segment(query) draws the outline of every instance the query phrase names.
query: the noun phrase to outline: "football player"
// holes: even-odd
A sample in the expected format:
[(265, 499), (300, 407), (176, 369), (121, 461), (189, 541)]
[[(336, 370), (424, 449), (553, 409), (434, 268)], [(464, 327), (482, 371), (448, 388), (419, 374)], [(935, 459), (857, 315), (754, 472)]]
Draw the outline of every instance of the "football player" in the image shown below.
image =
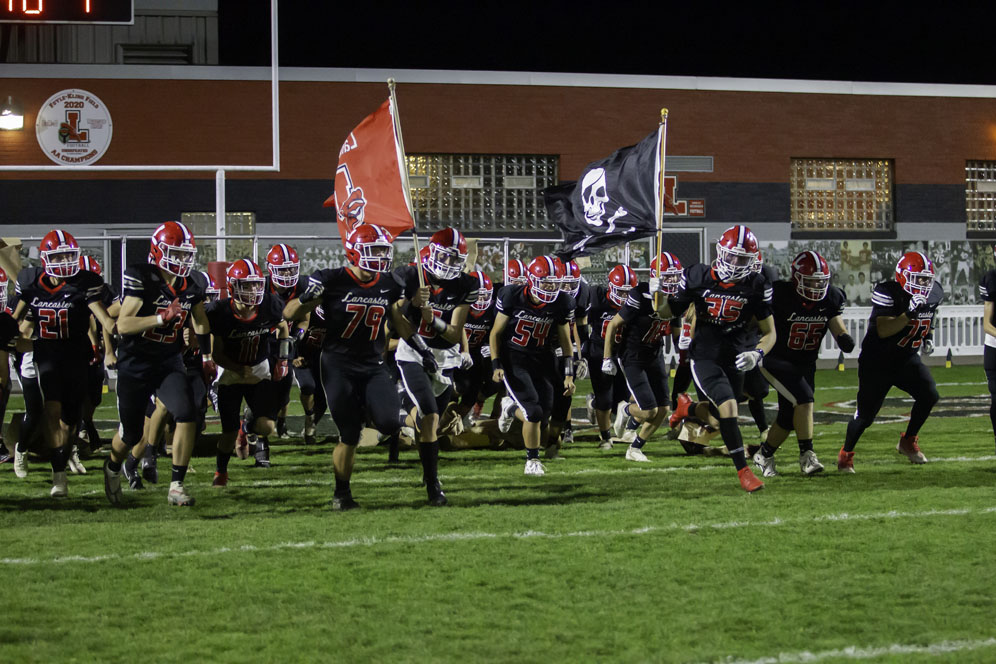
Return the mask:
[[(621, 370), (635, 403), (626, 406), (626, 413), (640, 426), (625, 455), (626, 460), (641, 462), (650, 461), (641, 449), (669, 414), (668, 371), (662, 355), (663, 340), (671, 333), (671, 320), (660, 318), (653, 302), (654, 296), (648, 283), (641, 283), (630, 291), (624, 305), (607, 326), (601, 371), (610, 376)], [(677, 294), (682, 274), (682, 267), (677, 257), (668, 252), (662, 252), (650, 262), (650, 275), (665, 297)], [(614, 360), (616, 331), (622, 329), (618, 358)]]
[[(611, 374), (603, 373), (604, 344), (610, 323), (619, 312), (631, 291), (638, 283), (638, 276), (628, 265), (616, 265), (607, 274), (607, 286), (592, 286), (585, 316), (590, 323), (590, 331), (583, 351), (588, 363), (593, 393), (594, 422), (599, 430), (601, 449), (612, 449), (611, 414), (617, 403), (629, 400), (629, 393), (622, 373), (615, 371)], [(615, 326), (614, 343), (617, 347), (622, 338), (622, 326)]]
[(16, 290), (19, 300), (14, 313), (15, 320), (21, 321), (28, 317), (34, 327), (33, 359), (43, 400), (42, 432), (50, 449), (53, 474), (52, 497), (65, 497), (68, 493), (66, 470), (71, 450), (68, 444), (81, 419), (84, 391), (92, 348), (89, 338), (91, 312), (101, 324), (110, 329), (115, 325), (101, 302), (104, 284), (102, 279), (92, 272), (80, 270), (80, 249), (72, 235), (62, 230), (53, 230), (46, 234), (38, 248), (42, 266), (25, 268), (18, 276)]
[(932, 374), (920, 360), (919, 352), (930, 355), (934, 349), (932, 326), (938, 307), (944, 299), (943, 288), (935, 280), (933, 262), (921, 252), (911, 251), (904, 254), (896, 264), (895, 279), (876, 284), (872, 294), (872, 307), (868, 329), (862, 342), (858, 363), (857, 411), (847, 427), (845, 442), (838, 455), (838, 471), (853, 473), (854, 449), (862, 433), (874, 420), (889, 390), (894, 386), (910, 394), (915, 400), (906, 429), (895, 448), (915, 465), (928, 462), (918, 445), (918, 433), (939, 397)]
[[(985, 334), (984, 349), (984, 369), (991, 397), (990, 414), (991, 424), (996, 439), (996, 303), (996, 269), (985, 272), (979, 282), (979, 294), (984, 304), (983, 326)], [(996, 243), (992, 246), (994, 258), (996, 260)]]
[[(288, 327), (282, 316), (284, 302), (267, 290), (264, 275), (253, 261), (243, 258), (234, 262), (227, 270), (228, 299), (212, 302), (205, 308), (212, 335), (211, 358), (220, 367), (218, 381), (218, 410), (222, 426), (222, 434), (217, 443), (218, 451), (213, 486), (224, 487), (229, 482), (228, 466), (241, 427), (240, 416), (244, 400), (253, 414), (253, 419), (244, 425), (245, 430), (258, 435), (256, 466), (270, 467), (268, 438), (275, 433), (275, 420), (286, 396), (287, 386), (283, 381), (289, 373), (290, 350)], [(269, 341), (274, 329), (279, 340), (278, 356), (272, 367), (269, 358)], [(248, 457), (248, 449), (238, 450), (239, 458)]]
[[(90, 331), (93, 354), (87, 373), (87, 388), (84, 402), (81, 429), (86, 432), (91, 451), (99, 448), (102, 444), (93, 420), (93, 415), (102, 400), (105, 377), (105, 367), (115, 369), (116, 361), (113, 344), (113, 330), (109, 330), (97, 322), (95, 317), (91, 316)], [(120, 307), (117, 290), (105, 282), (102, 295), (101, 302), (112, 319), (117, 317)], [(102, 277), (102, 269), (98, 260), (90, 256), (80, 256), (80, 268)], [(70, 468), (77, 466), (76, 470), (83, 469), (75, 452), (70, 457)]]
[(468, 352), (473, 360), (472, 366), (467, 369), (458, 369), (454, 374), (455, 384), (460, 397), (456, 412), (462, 417), (467, 417), (476, 403), (484, 401), (496, 392), (496, 385), (491, 379), (492, 373), (489, 338), (496, 314), (493, 294), (494, 290), (491, 280), (485, 272), (473, 272), (469, 274), (478, 280), (478, 299), (471, 307), (465, 324)]
[[(173, 440), (171, 482), (167, 497), (169, 505), (185, 506), (194, 504), (194, 499), (186, 491), (184, 482), (197, 431), (197, 411), (182, 359), (183, 328), (189, 318), (201, 349), (210, 349), (209, 324), (203, 306), (207, 282), (202, 273), (193, 269), (196, 252), (194, 237), (183, 223), (168, 221), (159, 226), (151, 236), (148, 263), (129, 266), (123, 276), (123, 298), (116, 328), (122, 337), (118, 350), (118, 373), (117, 392), (120, 427), (113, 439), (111, 453), (104, 465), (105, 494), (114, 506), (121, 502), (121, 469), (129, 450), (142, 440), (147, 406), (152, 394), (164, 403), (177, 424)], [(204, 360), (210, 361), (210, 353), (205, 351)]]
[[(291, 299), (299, 295), (303, 290), (300, 284), (300, 262), (296, 249), (284, 243), (274, 244), (266, 255), (267, 277), (267, 290), (281, 298), (281, 308)], [(310, 372), (304, 371), (301, 377), (305, 382), (300, 392), (302, 405), (306, 413), (313, 408), (314, 385), (310, 383)], [(280, 410), (276, 423), (276, 432), (278, 437), (285, 437), (287, 433), (286, 423), (287, 401)], [(272, 336), (268, 358), (272, 364), (279, 360), (279, 342)], [(288, 403), (292, 383), (298, 379), (292, 363), (291, 373), (283, 379), (288, 397)], [(298, 338), (298, 329), (290, 330), (292, 338)], [(310, 400), (305, 397), (305, 392), (312, 396)]]
[[(721, 436), (738, 473), (741, 487), (749, 493), (764, 487), (748, 466), (737, 421), (738, 409), (737, 398), (742, 394), (744, 373), (754, 368), (774, 345), (776, 332), (771, 311), (772, 285), (753, 268), (758, 252), (757, 240), (748, 227), (737, 225), (726, 230), (716, 243), (716, 258), (712, 265), (696, 264), (689, 267), (681, 279), (677, 293), (661, 300), (659, 315), (664, 319), (681, 315), (692, 305), (695, 309), (695, 329), (689, 353), (693, 378), (699, 392), (709, 400), (696, 403), (680, 401), (675, 410), (678, 421), (692, 412), (699, 420), (706, 421), (710, 414), (717, 421)], [(762, 335), (755, 345), (756, 334), (748, 326), (755, 319)], [(651, 292), (658, 285), (652, 281)]]
[[(400, 430), (398, 393), (384, 366), (385, 322), (389, 317), (395, 328), (411, 336), (411, 326), (404, 321), (396, 304), (403, 299), (403, 288), (391, 272), (394, 250), (391, 236), (381, 228), (368, 224), (358, 224), (345, 239), (346, 255), (349, 265), (345, 267), (320, 269), (312, 274), (303, 293), (286, 304), (283, 315), (290, 321), (301, 321), (321, 305), (326, 325), (321, 356), (321, 376), (331, 414), (340, 434), (340, 440), (332, 452), (335, 481), (332, 510), (343, 511), (360, 507), (352, 497), (350, 483), (356, 450), (364, 423), (369, 419), (382, 434), (393, 435)], [(429, 486), (430, 498), (437, 498), (436, 504), (445, 504), (445, 498), (438, 486)]]
[[(499, 431), (508, 432), (514, 416), (523, 422), (522, 433), (526, 449), (525, 475), (540, 476), (546, 472), (539, 458), (541, 427), (551, 414), (556, 390), (572, 396), (575, 390), (574, 381), (573, 345), (570, 336), (570, 327), (575, 311), (574, 299), (559, 287), (563, 274), (558, 274), (556, 261), (550, 256), (540, 256), (531, 261), (527, 269), (530, 283), (526, 286), (512, 285), (504, 287), (499, 294), (496, 319), (490, 337), (494, 382), (503, 382), (509, 395), (502, 399)], [(562, 370), (558, 371), (554, 345), (562, 349)]]
[[(395, 270), (395, 279), (402, 284), (404, 299), (397, 304), (417, 333), (409, 338), (402, 332), (395, 356), (406, 394), (415, 405), (418, 436), (418, 449), (430, 503), (444, 505), (446, 501), (438, 481), (438, 429), (441, 415), (450, 400), (453, 369), (472, 367), (473, 358), (461, 352), (465, 324), (470, 308), (478, 299), (478, 280), (463, 271), (467, 256), (467, 243), (463, 235), (456, 228), (445, 228), (433, 234), (429, 241), (427, 254), (419, 266), (409, 265)], [(424, 274), (425, 285), (420, 287), (419, 270)]]
[(765, 356), (761, 371), (778, 394), (778, 414), (759, 450), (753, 454), (753, 459), (766, 478), (776, 475), (774, 453), (791, 431), (795, 430), (800, 452), (799, 463), (802, 474), (811, 475), (824, 471), (813, 449), (813, 416), (816, 362), (823, 339), (828, 331), (834, 336), (840, 349), (849, 354), (856, 345), (841, 321), (846, 296), (841, 289), (830, 285), (831, 271), (825, 259), (815, 251), (804, 251), (796, 256), (791, 264), (791, 281), (776, 281), (773, 285), (772, 307), (776, 329), (776, 342), (770, 353)]
[(13, 349), (13, 345), (20, 334), (19, 328), (7, 308), (8, 280), (6, 272), (0, 267), (0, 464), (10, 461), (12, 456), (4, 443), (2, 432), (2, 425), (11, 391), (9, 353)]
[[(574, 364), (575, 380), (587, 379), (590, 372), (588, 363), (581, 352), (582, 340), (587, 338), (588, 330), (586, 309), (590, 293), (589, 285), (582, 280), (580, 268), (574, 259), (563, 264), (564, 275), (561, 281), (561, 289), (572, 297), (575, 303), (574, 319), (570, 326), (572, 343), (576, 354), (570, 359)], [(571, 411), (573, 396), (565, 394), (559, 390), (554, 390), (554, 403), (551, 413), (545, 453), (547, 458), (560, 458), (559, 452), (561, 435), (565, 444), (573, 443), (573, 435)]]
[(300, 389), (301, 399), (305, 412), (303, 435), (305, 445), (314, 445), (317, 441), (316, 436), (317, 424), (326, 411), (327, 403), (320, 373), (321, 365), (321, 355), (326, 329), (323, 306), (319, 305), (307, 315), (307, 329), (299, 328), (301, 336), (297, 349), (297, 356), (293, 362), (296, 379)]

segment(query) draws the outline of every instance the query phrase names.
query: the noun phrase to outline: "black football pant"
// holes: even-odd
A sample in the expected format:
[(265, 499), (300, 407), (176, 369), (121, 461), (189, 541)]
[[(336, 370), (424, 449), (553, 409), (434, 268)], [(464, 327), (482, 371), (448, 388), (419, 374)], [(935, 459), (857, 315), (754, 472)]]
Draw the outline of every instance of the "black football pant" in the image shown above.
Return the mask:
[(92, 355), (92, 350), (87, 343), (82, 345), (68, 342), (35, 340), (33, 357), (39, 386), (45, 402), (59, 402), (61, 406), (61, 421), (69, 427), (75, 427), (79, 425), (88, 379), (89, 359)]
[(196, 422), (198, 409), (194, 402), (194, 395), (180, 354), (176, 353), (155, 363), (127, 356), (119, 359), (118, 369), (117, 396), (122, 441), (131, 448), (142, 440), (146, 411), (152, 395), (162, 401), (176, 423)]
[(808, 364), (801, 364), (778, 358), (765, 358), (763, 366), (761, 370), (767, 380), (775, 389), (778, 396), (778, 413), (776, 419), (777, 425), (787, 431), (792, 431), (794, 427), (794, 409), (796, 405), (814, 403), (816, 362)]
[(466, 370), (457, 369), (453, 374), (455, 389), (460, 396), (460, 406), (466, 408), (472, 408), (478, 400), (484, 400), (496, 393), (498, 384), (492, 380), (493, 370), (490, 358), (484, 358), (477, 354), (473, 354), (474, 362), (472, 367)]
[(612, 411), (617, 403), (628, 400), (629, 392), (623, 373), (619, 370), (613, 377), (605, 374), (601, 370), (603, 356), (588, 356), (589, 375), (594, 396), (593, 404), (595, 409), (601, 411)]
[[(517, 352), (506, 347), (502, 359), (504, 371), (504, 383), (509, 395), (516, 403), (529, 423), (540, 423), (549, 418), (552, 411), (554, 399), (554, 381), (557, 377), (555, 357), (552, 352), (536, 356)], [(558, 379), (557, 386), (562, 383)]]
[(664, 408), (669, 407), (668, 372), (662, 356), (657, 356), (648, 362), (628, 362), (622, 359), (618, 361), (620, 371), (624, 376), (628, 388), (640, 410), (649, 411), (659, 407)]
[(354, 446), (359, 443), (362, 429), (368, 417), (378, 432), (387, 435), (397, 434), (400, 429), (399, 411), (400, 403), (395, 385), (382, 364), (353, 363), (346, 354), (324, 351), (321, 357), (321, 382), (324, 387), (330, 413), (340, 433), (340, 439), (344, 444)]
[(859, 380), (856, 411), (853, 418), (848, 424), (844, 447), (845, 451), (852, 451), (863, 432), (874, 420), (890, 389), (895, 386), (911, 395), (915, 401), (906, 431), (907, 437), (916, 435), (939, 398), (934, 379), (926, 366), (922, 363), (918, 354), (911, 355), (904, 360), (887, 364), (870, 360), (863, 353), (859, 358), (858, 376)]
[(984, 348), (984, 368), (987, 379), (988, 387), (991, 397), (990, 415), (991, 423), (994, 433), (996, 437), (996, 348), (986, 345)]

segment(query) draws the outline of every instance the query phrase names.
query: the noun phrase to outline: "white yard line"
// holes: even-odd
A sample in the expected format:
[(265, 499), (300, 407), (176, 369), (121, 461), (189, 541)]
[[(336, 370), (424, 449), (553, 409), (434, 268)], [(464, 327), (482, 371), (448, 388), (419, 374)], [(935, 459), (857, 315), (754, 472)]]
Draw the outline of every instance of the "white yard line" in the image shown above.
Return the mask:
[(906, 644), (892, 644), (887, 646), (875, 647), (850, 646), (840, 649), (815, 652), (805, 651), (794, 653), (786, 653), (754, 659), (729, 658), (717, 660), (723, 664), (788, 664), (818, 662), (833, 659), (856, 660), (875, 659), (885, 656), (908, 655), (930, 655), (937, 656), (996, 647), (996, 637), (982, 640), (955, 640), (926, 645)]
[(130, 554), (66, 555), (48, 558), (34, 557), (0, 559), (0, 565), (38, 566), (135, 560), (139, 561), (196, 557), (206, 557), (231, 554), (299, 550), (345, 549), (400, 544), (406, 545), (439, 542), (474, 541), (504, 539), (532, 539), (610, 538), (684, 531), (693, 534), (707, 529), (720, 530), (763, 527), (778, 527), (786, 525), (922, 518), (996, 514), (996, 506), (976, 509), (933, 510), (914, 512), (894, 511), (871, 513), (834, 513), (805, 517), (778, 517), (757, 521), (744, 521), (649, 525), (633, 529), (574, 531), (560, 533), (539, 531), (446, 533), (412, 536), (365, 537), (323, 542), (310, 541), (286, 542), (269, 545), (247, 545), (209, 549), (197, 549), (179, 552), (159, 551), (143, 551)]

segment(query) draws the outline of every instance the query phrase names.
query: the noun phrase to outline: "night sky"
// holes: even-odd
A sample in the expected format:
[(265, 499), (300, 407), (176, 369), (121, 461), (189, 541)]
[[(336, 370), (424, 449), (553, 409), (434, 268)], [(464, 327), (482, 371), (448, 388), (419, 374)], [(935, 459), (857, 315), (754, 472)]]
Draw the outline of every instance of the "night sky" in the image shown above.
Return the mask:
[[(899, 82), (996, 84), (996, 74), (983, 4), (951, 3), (952, 9), (911, 10), (913, 4), (869, 1), (753, 3), (681, 2), (502, 2), (466, 0), (462, 2), (344, 2), (340, 0), (282, 0), (280, 10), (280, 62), (281, 66), (487, 70), (750, 77)], [(221, 59), (224, 65), (267, 65), (269, 61), (269, 4), (267, 0), (220, 0)]]

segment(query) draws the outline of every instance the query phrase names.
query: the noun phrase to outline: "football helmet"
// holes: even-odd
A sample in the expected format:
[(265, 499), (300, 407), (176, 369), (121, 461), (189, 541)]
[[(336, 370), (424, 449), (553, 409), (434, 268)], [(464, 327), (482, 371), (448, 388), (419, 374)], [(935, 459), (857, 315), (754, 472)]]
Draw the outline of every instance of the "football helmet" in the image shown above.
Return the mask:
[(220, 298), (220, 290), (213, 276), (212, 276), (207, 272), (203, 272), (207, 285), (205, 292), (207, 297), (207, 301), (213, 301)]
[(608, 296), (611, 301), (618, 306), (622, 306), (631, 290), (638, 284), (638, 278), (634, 271), (627, 265), (617, 265), (608, 272)]
[(471, 308), (478, 311), (485, 311), (490, 307), (493, 296), (493, 285), (491, 280), (487, 274), (483, 272), (472, 272), (469, 274), (478, 280), (478, 298), (476, 302), (471, 304)]
[(564, 269), (562, 261), (551, 256), (540, 256), (533, 259), (527, 267), (527, 272), (530, 290), (537, 300), (544, 303), (549, 303), (555, 301), (560, 291), (560, 283), (564, 275)]
[(39, 246), (39, 254), (44, 272), (50, 277), (62, 279), (76, 275), (80, 269), (80, 249), (75, 239), (70, 233), (60, 230), (52, 230), (45, 235)]
[(5, 311), (7, 306), (8, 288), (8, 283), (9, 279), (5, 271), (0, 267), (0, 312)]
[(805, 251), (798, 254), (791, 263), (791, 277), (797, 292), (802, 298), (812, 301), (821, 301), (826, 297), (831, 279), (831, 272), (825, 259), (818, 253), (814, 251)]
[(227, 270), (227, 281), (229, 296), (241, 304), (251, 306), (258, 306), (263, 301), (265, 290), (265, 279), (259, 267), (253, 261), (243, 258), (234, 262)]
[(895, 279), (909, 295), (917, 295), (928, 296), (932, 287), (935, 275), (935, 271), (932, 261), (920, 252), (912, 251), (904, 254), (896, 264)]
[(79, 260), (80, 268), (81, 270), (93, 272), (99, 276), (102, 275), (102, 268), (99, 262), (93, 257), (85, 255), (81, 255)]
[(717, 257), (713, 265), (716, 274), (723, 282), (739, 281), (751, 274), (758, 257), (758, 244), (755, 236), (747, 226), (737, 225), (726, 230), (720, 237), (716, 244)]
[(438, 231), (432, 235), (428, 244), (429, 250), (428, 259), (425, 263), (426, 269), (435, 277), (444, 281), (457, 278), (462, 271), (467, 258), (467, 246), (465, 237), (455, 228), (448, 227)]
[(762, 252), (758, 249), (756, 260), (752, 268), (752, 272), (759, 274), (762, 272), (763, 264), (763, 259)]
[(266, 264), (272, 283), (281, 288), (292, 288), (299, 282), (300, 262), (297, 253), (294, 248), (284, 243), (280, 243), (273, 246), (266, 255)]
[(682, 267), (679, 259), (673, 254), (669, 252), (661, 252), (658, 257), (654, 258), (651, 262), (650, 269), (650, 276), (660, 278), (661, 292), (667, 295), (674, 295), (678, 291), (682, 275)]
[(348, 261), (361, 269), (371, 272), (384, 273), (391, 271), (393, 263), (393, 238), (384, 228), (370, 224), (359, 224), (351, 231), (346, 240), (346, 253)]
[(528, 282), (526, 267), (522, 260), (517, 258), (513, 258), (508, 261), (506, 268), (506, 285), (526, 285)]
[(150, 245), (149, 262), (156, 265), (168, 273), (181, 277), (188, 276), (194, 265), (196, 249), (193, 235), (184, 224), (174, 221), (167, 221), (158, 227), (152, 236)]
[(580, 268), (575, 260), (570, 260), (564, 264), (565, 270), (565, 274), (561, 285), (561, 289), (569, 294), (573, 297), (577, 297), (580, 288), (581, 278)]

